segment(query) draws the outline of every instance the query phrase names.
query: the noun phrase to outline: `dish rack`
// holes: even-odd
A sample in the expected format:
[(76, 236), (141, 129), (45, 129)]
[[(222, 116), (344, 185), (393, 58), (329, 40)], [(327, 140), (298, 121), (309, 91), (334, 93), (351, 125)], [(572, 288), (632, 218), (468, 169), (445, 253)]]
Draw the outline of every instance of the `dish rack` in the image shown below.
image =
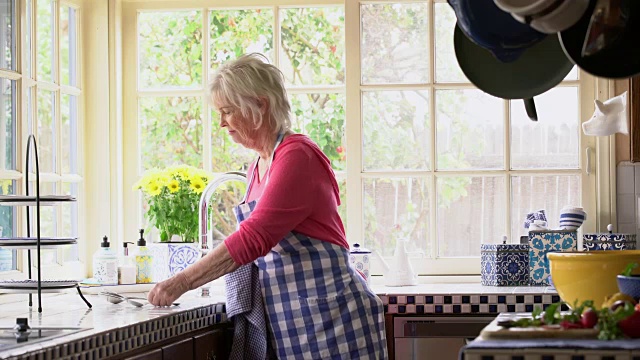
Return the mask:
[[(64, 195), (48, 195), (40, 196), (39, 169), (38, 155), (35, 136), (31, 133), (27, 140), (25, 174), (25, 196), (13, 195), (0, 195), (0, 206), (27, 206), (26, 216), (27, 236), (23, 237), (0, 238), (0, 248), (27, 250), (28, 264), (28, 280), (18, 280), (0, 281), (0, 288), (3, 292), (14, 293), (29, 293), (29, 306), (33, 306), (32, 294), (37, 292), (38, 300), (38, 312), (42, 313), (42, 304), (41, 293), (47, 293), (60, 292), (72, 288), (76, 288), (79, 295), (89, 308), (93, 307), (83, 295), (80, 289), (79, 281), (73, 280), (42, 280), (41, 273), (41, 249), (46, 248), (52, 248), (62, 245), (71, 245), (77, 243), (77, 238), (72, 237), (58, 238), (41, 238), (40, 206), (54, 206), (66, 202), (76, 202), (76, 197)], [(35, 164), (35, 196), (29, 196), (29, 164), (31, 147), (33, 148)], [(31, 205), (36, 207), (36, 237), (31, 236)], [(31, 264), (32, 260), (31, 252), (34, 248), (36, 252), (37, 270), (37, 278), (33, 279)]]

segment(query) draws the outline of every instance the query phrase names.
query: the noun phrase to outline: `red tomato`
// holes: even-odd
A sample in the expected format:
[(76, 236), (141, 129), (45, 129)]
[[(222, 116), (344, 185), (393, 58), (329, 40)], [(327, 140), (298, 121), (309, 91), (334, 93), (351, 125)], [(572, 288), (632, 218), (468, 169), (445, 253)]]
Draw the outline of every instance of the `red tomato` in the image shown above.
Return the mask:
[(586, 328), (594, 328), (598, 321), (598, 315), (596, 311), (592, 309), (587, 309), (582, 313), (581, 317), (581, 321), (582, 325)]
[(640, 338), (640, 311), (635, 311), (632, 315), (618, 322), (618, 325), (625, 336), (632, 338)]

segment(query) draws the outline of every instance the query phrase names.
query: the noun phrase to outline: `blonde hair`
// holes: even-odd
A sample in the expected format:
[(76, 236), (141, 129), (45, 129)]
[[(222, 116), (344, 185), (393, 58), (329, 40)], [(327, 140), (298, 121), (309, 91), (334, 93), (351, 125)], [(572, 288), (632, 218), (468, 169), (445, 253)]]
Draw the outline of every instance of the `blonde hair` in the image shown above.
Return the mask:
[(267, 59), (264, 55), (257, 53), (243, 55), (220, 66), (213, 76), (208, 86), (210, 98), (215, 104), (229, 104), (239, 109), (244, 117), (252, 119), (256, 130), (263, 125), (263, 117), (258, 100), (264, 97), (268, 99), (268, 120), (275, 133), (283, 132), (289, 130), (291, 126), (290, 104), (284, 85), (284, 77), (282, 73), (276, 66), (269, 64)]

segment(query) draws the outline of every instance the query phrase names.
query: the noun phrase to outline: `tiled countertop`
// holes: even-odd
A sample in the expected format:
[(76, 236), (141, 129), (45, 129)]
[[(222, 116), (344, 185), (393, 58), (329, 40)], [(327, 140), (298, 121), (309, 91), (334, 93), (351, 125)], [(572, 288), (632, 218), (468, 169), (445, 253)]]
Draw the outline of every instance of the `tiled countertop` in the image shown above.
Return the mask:
[(536, 307), (545, 307), (550, 304), (561, 300), (553, 287), (539, 286), (500, 287), (490, 286), (483, 286), (478, 283), (455, 283), (453, 284), (420, 284), (415, 286), (393, 287), (375, 285), (371, 288), (380, 296), (385, 306), (385, 312), (389, 314), (496, 314), (502, 312), (531, 312)]
[[(194, 291), (181, 296), (179, 307), (163, 308), (153, 308), (149, 304), (139, 309), (125, 303), (111, 304), (104, 297), (93, 294), (85, 295), (94, 308), (88, 309), (77, 293), (43, 294), (43, 314), (38, 314), (36, 310), (30, 311), (26, 301), (28, 295), (0, 295), (0, 327), (13, 327), (16, 317), (27, 317), (32, 326), (62, 326), (92, 328), (85, 331), (42, 342), (26, 345), (0, 352), (0, 359), (19, 359), (26, 353), (43, 353), (42, 359), (63, 359), (74, 353), (84, 354), (86, 359), (101, 358), (114, 355), (180, 334), (199, 330), (227, 320), (224, 308), (225, 296), (221, 288), (212, 287), (211, 297), (201, 298)], [(391, 287), (373, 284), (372, 289), (382, 298), (387, 314), (495, 314), (508, 311), (531, 311), (535, 305), (543, 306), (559, 300), (556, 291), (548, 287), (496, 287), (482, 286), (478, 283), (434, 283), (403, 287)], [(127, 296), (144, 296), (144, 294), (128, 293)]]
[[(111, 304), (103, 296), (87, 294), (84, 295), (93, 306), (90, 310), (76, 293), (42, 294), (43, 312), (38, 314), (36, 305), (31, 311), (27, 303), (28, 295), (0, 295), (16, 300), (8, 303), (6, 297), (0, 307), (0, 327), (14, 327), (17, 317), (28, 318), (30, 326), (80, 327), (91, 329), (50, 340), (30, 344), (0, 352), (0, 359), (22, 359), (27, 352), (34, 359), (64, 359), (71, 358), (94, 359), (106, 358), (115, 355), (181, 334), (199, 330), (227, 320), (224, 305), (225, 297), (220, 293), (204, 298), (196, 296), (196, 292), (190, 292), (179, 298), (179, 306), (167, 308), (154, 308), (150, 305), (137, 308), (124, 302), (119, 304)], [(144, 294), (131, 293), (126, 296), (144, 296)], [(40, 354), (37, 358), (33, 354)]]

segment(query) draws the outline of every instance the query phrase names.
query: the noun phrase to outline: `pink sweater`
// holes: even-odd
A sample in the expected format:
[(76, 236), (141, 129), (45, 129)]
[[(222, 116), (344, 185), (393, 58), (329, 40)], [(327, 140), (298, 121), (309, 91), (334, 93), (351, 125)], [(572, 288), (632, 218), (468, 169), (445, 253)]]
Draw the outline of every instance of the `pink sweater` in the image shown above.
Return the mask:
[[(348, 248), (343, 225), (336, 208), (340, 203), (338, 186), (329, 160), (312, 140), (305, 135), (295, 134), (286, 138), (276, 150), (270, 171), (268, 183), (264, 181), (259, 182), (257, 173), (253, 180), (254, 183), (248, 197), (248, 201), (259, 198), (257, 205), (249, 218), (241, 222), (239, 229), (224, 240), (232, 259), (238, 264), (243, 265), (267, 254), (289, 231), (295, 231), (310, 237), (326, 241)], [(254, 165), (248, 171), (253, 171)]]

